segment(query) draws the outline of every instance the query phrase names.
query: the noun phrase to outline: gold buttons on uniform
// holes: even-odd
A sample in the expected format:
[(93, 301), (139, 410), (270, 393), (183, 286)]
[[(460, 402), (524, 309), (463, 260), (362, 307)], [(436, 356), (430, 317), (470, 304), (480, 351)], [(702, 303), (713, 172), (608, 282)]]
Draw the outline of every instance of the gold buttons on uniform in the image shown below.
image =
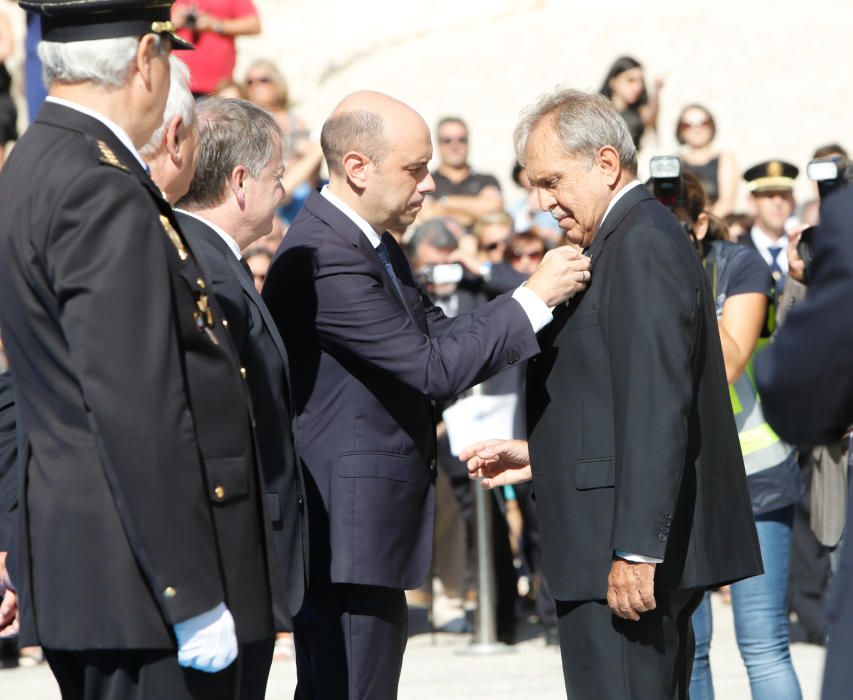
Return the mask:
[(222, 485), (217, 485), (214, 489), (214, 493), (217, 499), (223, 499), (225, 495), (225, 490)]
[(198, 278), (196, 281), (199, 288), (204, 289), (205, 287), (205, 283), (203, 279), (202, 278)]
[(163, 592), (163, 596), (168, 599), (173, 599), (176, 595), (176, 590), (173, 586), (168, 586)]
[(245, 368), (244, 367), (240, 367), (240, 372), (243, 379), (246, 379), (247, 373)]
[(223, 319), (222, 322), (222, 326), (226, 328), (228, 328), (228, 324), (229, 326), (227, 319)]

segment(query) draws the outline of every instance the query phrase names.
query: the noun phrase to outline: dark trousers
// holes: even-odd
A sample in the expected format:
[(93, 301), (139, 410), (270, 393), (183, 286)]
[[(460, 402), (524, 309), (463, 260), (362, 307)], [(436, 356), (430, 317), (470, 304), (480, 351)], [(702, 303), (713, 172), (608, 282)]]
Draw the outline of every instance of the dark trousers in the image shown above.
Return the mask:
[(44, 649), (45, 657), (59, 685), (64, 700), (264, 700), (275, 640), (271, 639), (241, 645), (237, 660), (219, 673), (208, 673), (182, 667), (177, 663), (177, 651), (151, 650), (115, 650), (65, 651)]
[(643, 614), (638, 622), (626, 621), (613, 615), (606, 601), (557, 602), (558, 624), (562, 660), (567, 696), (571, 700), (687, 700), (694, 652), (694, 640), (690, 619), (703, 597), (704, 591), (689, 590), (656, 594), (657, 609)]
[(348, 584), (329, 584), (310, 588), (300, 611), (294, 619), (294, 636), (298, 682), (295, 700), (396, 700), (408, 629), (407, 607), (403, 590)]

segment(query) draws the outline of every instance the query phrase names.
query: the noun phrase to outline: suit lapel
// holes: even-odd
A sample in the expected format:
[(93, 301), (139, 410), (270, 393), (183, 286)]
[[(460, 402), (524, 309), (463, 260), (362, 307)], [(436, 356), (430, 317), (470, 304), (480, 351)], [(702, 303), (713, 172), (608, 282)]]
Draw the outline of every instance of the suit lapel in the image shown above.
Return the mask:
[[(307, 198), (304, 208), (318, 218), (325, 222), (329, 227), (355, 247), (372, 263), (379, 273), (383, 282), (383, 286), (386, 291), (401, 307), (416, 324), (417, 321), (409, 305), (399, 294), (378, 253), (358, 226), (345, 214), (319, 193), (315, 191)], [(402, 255), (396, 242), (389, 234), (382, 234), (397, 276), (404, 291), (407, 286), (407, 282), (401, 272), (400, 264), (396, 260), (398, 251)]]
[(642, 184), (633, 188), (622, 196), (602, 222), (589, 250), (591, 262), (593, 268), (602, 252), (606, 241), (619, 225), (631, 209), (639, 203), (654, 198)]

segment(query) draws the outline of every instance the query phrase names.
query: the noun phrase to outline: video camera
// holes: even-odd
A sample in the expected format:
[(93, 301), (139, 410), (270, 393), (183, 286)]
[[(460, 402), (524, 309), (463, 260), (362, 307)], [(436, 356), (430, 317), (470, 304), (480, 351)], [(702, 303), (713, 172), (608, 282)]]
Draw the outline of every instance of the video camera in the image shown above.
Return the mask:
[(464, 273), (462, 265), (458, 263), (444, 263), (446, 264), (426, 265), (418, 269), (417, 274), (418, 281), (421, 286), (457, 284), (462, 280)]
[[(814, 159), (807, 164), (807, 177), (817, 183), (820, 198), (825, 199), (830, 193), (848, 185), (853, 179), (853, 162), (841, 156), (834, 156), (830, 157)], [(814, 258), (814, 245), (818, 227), (811, 226), (803, 230), (797, 245), (797, 252), (804, 262), (804, 276), (807, 283)]]
[(853, 178), (853, 163), (842, 156), (834, 156), (826, 158), (821, 158), (810, 161), (807, 167), (807, 174), (809, 178), (817, 183), (820, 197), (822, 199), (835, 190), (848, 184)]
[(681, 184), (681, 163), (679, 158), (674, 156), (656, 156), (651, 158), (650, 162), (651, 190), (656, 199), (669, 209), (674, 209), (682, 199)]

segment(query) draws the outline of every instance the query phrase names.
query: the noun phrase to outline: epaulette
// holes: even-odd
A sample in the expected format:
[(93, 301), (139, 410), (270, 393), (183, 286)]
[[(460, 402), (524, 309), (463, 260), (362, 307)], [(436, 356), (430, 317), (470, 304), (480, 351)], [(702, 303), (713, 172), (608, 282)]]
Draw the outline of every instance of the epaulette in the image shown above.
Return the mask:
[(98, 140), (96, 144), (100, 152), (100, 157), (99, 162), (103, 164), (108, 165), (129, 172), (129, 168), (121, 162), (106, 142), (102, 140)]

